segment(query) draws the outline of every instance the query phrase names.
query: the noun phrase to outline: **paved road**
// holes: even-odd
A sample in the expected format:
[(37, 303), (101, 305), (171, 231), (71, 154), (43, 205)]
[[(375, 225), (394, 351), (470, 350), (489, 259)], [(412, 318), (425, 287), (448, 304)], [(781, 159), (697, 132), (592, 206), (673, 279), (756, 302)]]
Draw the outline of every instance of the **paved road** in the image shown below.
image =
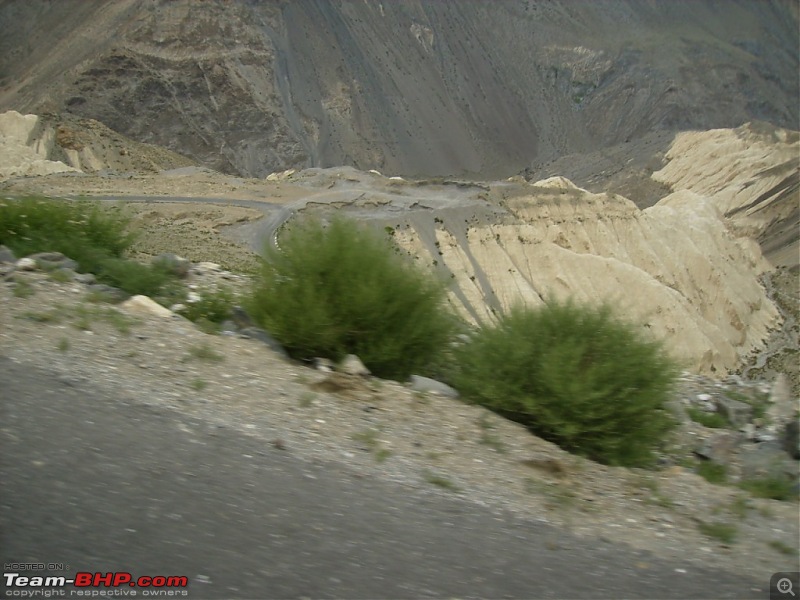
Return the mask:
[(601, 540), (588, 543), (540, 522), (524, 521), (460, 500), (373, 479), (359, 479), (340, 464), (313, 465), (233, 430), (211, 430), (208, 424), (179, 413), (103, 395), (89, 384), (68, 383), (49, 370), (0, 357), (0, 448), (2, 555), (3, 564), (14, 562), (66, 563), (66, 573), (128, 571), (135, 576), (174, 575), (189, 577), (189, 598), (720, 598), (765, 597), (766, 583), (689, 564), (665, 562)]

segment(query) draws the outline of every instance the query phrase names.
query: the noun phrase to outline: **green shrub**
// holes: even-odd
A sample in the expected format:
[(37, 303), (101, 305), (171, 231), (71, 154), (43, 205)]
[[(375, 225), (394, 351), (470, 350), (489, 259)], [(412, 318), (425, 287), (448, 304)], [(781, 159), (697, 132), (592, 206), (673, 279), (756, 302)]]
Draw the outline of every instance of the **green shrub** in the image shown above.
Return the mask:
[(594, 307), (551, 301), (540, 309), (514, 308), (495, 325), (482, 328), (471, 341), (456, 350), (452, 383), (464, 397), (525, 425), (534, 433), (570, 451), (607, 464), (643, 467), (652, 463), (655, 450), (676, 422), (664, 407), (678, 370), (658, 343), (647, 340), (632, 326), (615, 318), (608, 306)]
[(126, 249), (132, 244), (134, 237), (128, 230), (129, 220), (118, 207), (102, 207), (98, 204), (85, 201), (57, 200), (31, 197), (17, 200), (7, 200), (0, 203), (0, 244), (5, 244), (14, 251), (17, 256), (25, 256), (33, 253), (51, 251), (60, 252), (78, 262), (81, 270), (95, 272), (102, 260), (109, 257), (121, 257)]
[(705, 479), (710, 483), (715, 484), (723, 484), (727, 482), (727, 470), (726, 465), (703, 460), (696, 465), (696, 473)]
[(317, 221), (309, 220), (294, 225), (281, 236), (280, 251), (268, 249), (261, 275), (247, 304), (250, 314), (282, 344), (293, 357), (303, 359), (319, 356), (338, 361), (350, 353), (356, 354), (374, 374), (381, 377), (404, 378), (413, 372), (431, 373), (438, 359), (445, 354), (456, 322), (444, 305), (445, 293), (443, 284), (405, 259), (384, 236), (343, 219), (335, 219), (326, 227)]
[(168, 283), (172, 282), (176, 279), (166, 268), (158, 266), (142, 264), (135, 261), (118, 258), (109, 258), (101, 262), (95, 272), (99, 281), (121, 289), (132, 295), (144, 295), (156, 298)]
[(720, 413), (715, 412), (710, 413), (694, 407), (688, 407), (687, 413), (691, 420), (709, 428), (724, 428), (729, 426), (730, 424), (726, 417)]
[(215, 332), (219, 330), (219, 325), (231, 316), (236, 300), (232, 291), (224, 286), (217, 289), (205, 289), (198, 292), (200, 298), (199, 302), (185, 303), (185, 307), (179, 313), (194, 323), (198, 323), (207, 328), (209, 332)]
[(164, 268), (152, 267), (124, 259), (123, 256), (136, 237), (129, 229), (130, 220), (118, 206), (101, 206), (98, 202), (59, 200), (31, 197), (17, 200), (7, 200), (0, 204), (0, 244), (5, 244), (20, 257), (39, 252), (60, 252), (78, 263), (78, 271), (95, 273), (99, 281), (119, 288), (131, 294), (157, 296), (165, 285), (174, 279)]
[(797, 499), (798, 495), (796, 489), (796, 485), (789, 477), (776, 476), (772, 476), (759, 479), (745, 480), (738, 484), (741, 488), (749, 492), (755, 497), (772, 499), (784, 501)]

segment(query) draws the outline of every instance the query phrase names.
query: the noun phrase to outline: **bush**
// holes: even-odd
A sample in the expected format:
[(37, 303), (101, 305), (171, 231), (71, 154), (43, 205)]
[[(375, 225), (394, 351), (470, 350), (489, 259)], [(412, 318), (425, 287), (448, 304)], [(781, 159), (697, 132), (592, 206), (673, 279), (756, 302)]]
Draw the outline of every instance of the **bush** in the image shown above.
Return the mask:
[(652, 463), (655, 449), (676, 422), (664, 407), (677, 373), (676, 367), (659, 344), (643, 338), (633, 326), (618, 320), (607, 306), (596, 308), (552, 301), (540, 309), (514, 308), (495, 325), (483, 328), (466, 344), (455, 351), (456, 366), (451, 380), (464, 397), (525, 425), (534, 433), (570, 451), (607, 464), (644, 467)]
[(343, 219), (335, 219), (326, 227), (316, 221), (306, 221), (294, 225), (281, 237), (281, 251), (267, 248), (266, 262), (247, 306), (252, 317), (273, 335), (295, 359), (308, 359), (319, 356), (339, 360), (349, 353), (356, 354), (374, 374), (381, 377), (404, 378), (413, 372), (429, 372), (445, 353), (456, 322), (444, 305), (445, 293), (443, 284), (405, 260), (384, 236)]
[(157, 296), (173, 278), (163, 268), (147, 266), (122, 258), (125, 252), (133, 242), (135, 237), (129, 230), (129, 219), (118, 206), (101, 207), (97, 202), (57, 200), (31, 197), (0, 203), (0, 244), (6, 244), (18, 257), (40, 252), (58, 251), (79, 263), (78, 271), (95, 273), (99, 281), (119, 288), (131, 294)]
[(121, 257), (135, 237), (127, 231), (129, 220), (118, 207), (101, 208), (98, 204), (85, 201), (55, 200), (31, 197), (13, 201), (6, 201), (0, 204), (0, 244), (5, 244), (14, 251), (17, 256), (24, 256), (38, 252), (55, 251), (60, 252), (78, 262), (81, 270), (95, 272), (103, 260), (110, 257)]
[(231, 317), (236, 300), (232, 291), (225, 286), (218, 289), (206, 289), (198, 292), (200, 299), (196, 302), (186, 302), (185, 307), (179, 311), (181, 315), (193, 322), (199, 324), (207, 333), (217, 333), (220, 329), (220, 325), (227, 319)]

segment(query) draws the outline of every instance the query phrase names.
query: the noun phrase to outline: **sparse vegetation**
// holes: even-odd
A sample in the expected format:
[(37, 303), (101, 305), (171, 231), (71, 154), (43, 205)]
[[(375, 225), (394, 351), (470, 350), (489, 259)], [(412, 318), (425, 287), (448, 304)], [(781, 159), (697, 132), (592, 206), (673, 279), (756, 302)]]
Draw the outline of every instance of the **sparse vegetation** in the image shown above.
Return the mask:
[(68, 338), (61, 338), (58, 343), (57, 348), (60, 352), (66, 352), (68, 351), (70, 347), (70, 343)]
[(700, 461), (696, 467), (696, 473), (705, 479), (710, 483), (715, 484), (723, 484), (727, 482), (727, 469), (725, 465), (716, 463), (709, 461)]
[(797, 550), (786, 544), (778, 540), (773, 540), (768, 542), (768, 546), (782, 554), (787, 555), (797, 555)]
[(552, 301), (540, 309), (516, 308), (500, 319), (497, 325), (482, 328), (470, 342), (455, 350), (456, 364), (451, 381), (464, 397), (525, 425), (534, 433), (570, 451), (607, 464), (630, 466), (646, 466), (653, 463), (655, 450), (677, 423), (665, 408), (676, 374), (676, 367), (657, 342), (644, 339), (634, 327), (616, 318), (608, 306), (592, 307)]
[(694, 407), (687, 408), (687, 413), (691, 420), (709, 428), (724, 428), (729, 426), (729, 423), (725, 416), (717, 412), (707, 412)]
[(743, 489), (747, 491), (755, 497), (786, 501), (797, 499), (798, 495), (796, 490), (796, 486), (789, 477), (778, 476), (764, 477), (766, 478), (744, 480), (738, 485)]
[[(124, 258), (124, 254), (136, 238), (129, 228), (129, 217), (117, 206), (101, 206), (98, 202), (59, 200), (36, 197), (30, 197), (17, 200), (6, 200), (0, 204), (0, 244), (6, 244), (18, 257), (40, 252), (59, 252), (77, 262), (79, 271), (95, 273), (99, 281), (119, 288), (130, 294), (141, 294), (156, 297), (173, 278), (162, 268), (138, 263)], [(64, 278), (69, 274), (58, 275), (58, 271), (54, 271), (50, 276)]]
[(428, 470), (423, 473), (424, 480), (429, 483), (447, 490), (456, 492), (461, 490), (458, 486), (448, 478)]
[(738, 530), (736, 526), (728, 523), (718, 522), (710, 522), (698, 521), (698, 530), (704, 535), (710, 538), (716, 539), (725, 544), (730, 544), (734, 542), (738, 534)]
[(205, 343), (200, 345), (196, 345), (189, 348), (189, 356), (186, 360), (193, 358), (210, 362), (222, 362), (224, 359), (224, 355), (217, 353), (209, 344)]
[(190, 385), (193, 390), (198, 392), (204, 390), (207, 386), (207, 382), (200, 378), (196, 378), (191, 381)]
[(337, 362), (347, 354), (356, 354), (376, 376), (403, 379), (413, 372), (431, 372), (439, 362), (454, 330), (455, 321), (444, 305), (444, 286), (431, 275), (408, 262), (385, 237), (350, 221), (335, 218), (327, 227), (313, 219), (294, 224), (281, 236), (280, 251), (267, 247), (267, 257), (259, 280), (248, 303), (249, 313), (282, 344), (293, 358), (307, 359), (322, 355)]
[(35, 290), (28, 280), (20, 279), (15, 281), (13, 292), (13, 296), (20, 298), (28, 298), (34, 295)]
[(179, 311), (181, 315), (194, 322), (206, 333), (218, 333), (223, 322), (231, 316), (236, 300), (232, 291), (226, 287), (221, 287), (216, 289), (202, 289), (197, 292), (201, 299), (196, 302), (186, 302), (183, 309)]

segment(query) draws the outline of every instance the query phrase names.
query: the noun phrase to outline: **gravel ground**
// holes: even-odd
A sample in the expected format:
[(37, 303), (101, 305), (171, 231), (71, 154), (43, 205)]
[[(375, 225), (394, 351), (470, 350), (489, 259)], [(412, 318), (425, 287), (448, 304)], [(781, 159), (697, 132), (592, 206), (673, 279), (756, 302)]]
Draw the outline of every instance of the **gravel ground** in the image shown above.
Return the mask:
[[(283, 359), (257, 341), (234, 336), (205, 335), (181, 317), (165, 318), (127, 314), (116, 306), (89, 303), (84, 285), (56, 282), (42, 272), (15, 273), (14, 280), (0, 283), (0, 353), (21, 364), (44, 365), (59, 372), (66, 382), (90, 381), (113, 397), (176, 408), (206, 421), (209, 436), (224, 436), (228, 429), (242, 430), (263, 441), (265, 451), (283, 451), (320, 464), (335, 460), (359, 476), (384, 478), (433, 494), (455, 494), (486, 506), (564, 527), (578, 535), (620, 541), (664, 557), (694, 560), (699, 565), (727, 568), (767, 580), (772, 572), (797, 569), (798, 504), (747, 498), (739, 489), (712, 485), (680, 466), (654, 472), (605, 467), (573, 456), (480, 408), (439, 396), (414, 392), (398, 382), (323, 373)], [(724, 543), (699, 533), (699, 523), (730, 523), (738, 532), (735, 542)], [(234, 287), (246, 284), (242, 278), (227, 276)], [(21, 287), (33, 293), (19, 298)]]

